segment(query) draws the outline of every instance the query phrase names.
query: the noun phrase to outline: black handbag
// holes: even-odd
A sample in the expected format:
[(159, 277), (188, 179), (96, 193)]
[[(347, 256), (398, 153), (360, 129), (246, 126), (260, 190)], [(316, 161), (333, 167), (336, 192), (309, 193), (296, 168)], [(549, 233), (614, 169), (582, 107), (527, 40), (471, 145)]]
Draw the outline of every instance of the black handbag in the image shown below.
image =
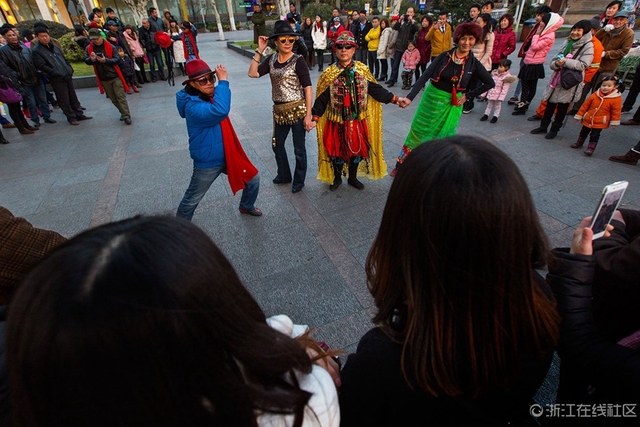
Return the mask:
[[(560, 83), (563, 89), (570, 89), (576, 86), (583, 81), (583, 72), (579, 70), (569, 69), (563, 67), (560, 74)], [(578, 50), (574, 58), (572, 59), (578, 59), (579, 54), (585, 45), (582, 45)]]

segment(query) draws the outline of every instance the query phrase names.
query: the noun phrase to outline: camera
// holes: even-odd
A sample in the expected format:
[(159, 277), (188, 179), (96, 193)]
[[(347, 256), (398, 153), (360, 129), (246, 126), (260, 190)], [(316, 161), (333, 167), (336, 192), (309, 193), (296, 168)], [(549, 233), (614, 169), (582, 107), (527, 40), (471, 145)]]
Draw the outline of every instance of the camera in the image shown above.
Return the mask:
[(405, 14), (404, 17), (404, 21), (409, 21), (410, 17), (410, 16), (409, 14)]

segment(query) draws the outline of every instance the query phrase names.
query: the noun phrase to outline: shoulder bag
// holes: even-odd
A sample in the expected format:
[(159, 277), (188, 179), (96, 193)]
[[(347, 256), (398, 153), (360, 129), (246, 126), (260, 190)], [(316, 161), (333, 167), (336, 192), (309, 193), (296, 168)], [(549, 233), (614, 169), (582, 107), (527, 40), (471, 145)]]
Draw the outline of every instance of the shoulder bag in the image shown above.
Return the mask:
[(19, 91), (9, 84), (4, 76), (0, 76), (0, 102), (8, 104), (16, 103), (22, 101), (22, 97)]
[[(572, 88), (576, 86), (583, 81), (583, 72), (579, 70), (570, 69), (563, 67), (560, 74), (560, 83), (563, 89), (567, 90)], [(586, 44), (580, 47), (576, 53), (575, 57), (572, 59), (578, 59), (580, 53)]]

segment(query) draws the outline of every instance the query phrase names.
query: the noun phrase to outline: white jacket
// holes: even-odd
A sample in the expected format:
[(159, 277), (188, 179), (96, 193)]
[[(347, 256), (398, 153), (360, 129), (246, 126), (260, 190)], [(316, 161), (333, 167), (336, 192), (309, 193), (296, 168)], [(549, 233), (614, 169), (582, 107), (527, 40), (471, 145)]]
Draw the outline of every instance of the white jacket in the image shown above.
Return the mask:
[[(296, 373), (300, 388), (313, 394), (312, 395), (304, 411), (303, 427), (340, 427), (340, 412), (337, 391), (332, 378), (328, 372), (318, 365), (313, 365), (312, 373), (306, 374)], [(284, 315), (280, 315), (267, 318), (267, 323), (274, 329), (293, 338), (302, 334), (309, 328), (305, 325), (294, 325), (290, 318)], [(293, 425), (294, 416), (269, 413), (257, 414), (257, 422), (259, 427), (288, 427)]]
[(380, 36), (379, 43), (377, 51), (377, 59), (387, 59), (387, 46), (389, 42), (389, 38), (393, 30), (389, 26), (382, 31)]
[(318, 50), (322, 50), (326, 49), (327, 43), (327, 22), (323, 20), (322, 25), (322, 31), (318, 30), (316, 23), (317, 22), (313, 22), (312, 26), (312, 30), (313, 48)]

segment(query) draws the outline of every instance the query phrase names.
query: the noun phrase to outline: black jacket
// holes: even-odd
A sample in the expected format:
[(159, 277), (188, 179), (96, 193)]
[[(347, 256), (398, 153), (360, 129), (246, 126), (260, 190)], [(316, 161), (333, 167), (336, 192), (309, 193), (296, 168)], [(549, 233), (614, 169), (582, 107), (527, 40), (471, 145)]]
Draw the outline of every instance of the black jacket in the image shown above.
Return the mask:
[(21, 43), (16, 46), (13, 46), (8, 43), (1, 47), (0, 48), (0, 60), (4, 62), (15, 74), (15, 75), (22, 85), (29, 86), (35, 86), (42, 83), (42, 80), (40, 74), (34, 64), (31, 50)]
[[(109, 31), (105, 31), (105, 35), (106, 35), (108, 40), (117, 47), (122, 47), (125, 52), (130, 56), (128, 57), (133, 57), (133, 54), (130, 48), (128, 43), (124, 37), (125, 36), (121, 33)], [(115, 42), (110, 39), (115, 38)]]
[(46, 46), (39, 42), (32, 50), (34, 65), (51, 80), (67, 78), (73, 75), (74, 71), (70, 64), (66, 59), (60, 49), (52, 43)]
[(141, 26), (138, 32), (141, 45), (145, 48), (147, 52), (156, 52), (160, 50), (160, 46), (155, 40), (154, 34), (155, 32), (151, 26), (148, 30)]
[(114, 66), (118, 66), (122, 63), (117, 53), (116, 47), (112, 45), (112, 49), (113, 57), (109, 57), (106, 52), (104, 47), (107, 42), (105, 40), (101, 46), (93, 45), (94, 53), (98, 54), (100, 53), (104, 54), (106, 60), (104, 63), (97, 61), (93, 62), (90, 58), (88, 51), (88, 47), (85, 53), (85, 63), (88, 65), (95, 65), (97, 73), (97, 75), (101, 81), (108, 81), (119, 77)]
[(355, 40), (360, 48), (367, 48), (368, 44), (368, 43), (365, 39), (365, 37), (372, 28), (372, 24), (371, 23), (367, 21), (363, 29), (362, 30), (359, 22), (355, 27), (356, 31), (354, 35)]
[(420, 25), (417, 21), (412, 24), (408, 21), (401, 24), (399, 20), (393, 27), (394, 30), (398, 31), (398, 34), (395, 46), (396, 51), (404, 52), (407, 48), (408, 42), (414, 39), (415, 33), (420, 30)]
[[(582, 396), (572, 396), (582, 403), (601, 402), (640, 403), (640, 350), (632, 350), (613, 342), (604, 340), (597, 330), (594, 321), (592, 306), (592, 284), (595, 265), (595, 256), (590, 256), (569, 254), (567, 249), (553, 249), (554, 261), (550, 263), (547, 278), (555, 293), (559, 313), (562, 318), (560, 342), (558, 348), (558, 353), (562, 360), (560, 369), (571, 368), (574, 376), (583, 384)], [(589, 395), (587, 386), (591, 386), (596, 390)]]
[[(472, 99), (481, 94), (491, 89), (495, 86), (495, 82), (489, 73), (485, 68), (473, 54), (469, 53), (468, 59), (466, 61), (464, 67), (464, 73), (461, 80), (457, 86), (457, 91), (465, 93), (468, 99)], [(441, 69), (445, 67), (455, 48), (451, 50), (443, 53), (436, 57), (414, 85), (412, 91), (406, 96), (412, 101), (426, 84), (428, 80), (439, 75)], [(483, 84), (471, 90), (469, 86), (474, 76)]]

